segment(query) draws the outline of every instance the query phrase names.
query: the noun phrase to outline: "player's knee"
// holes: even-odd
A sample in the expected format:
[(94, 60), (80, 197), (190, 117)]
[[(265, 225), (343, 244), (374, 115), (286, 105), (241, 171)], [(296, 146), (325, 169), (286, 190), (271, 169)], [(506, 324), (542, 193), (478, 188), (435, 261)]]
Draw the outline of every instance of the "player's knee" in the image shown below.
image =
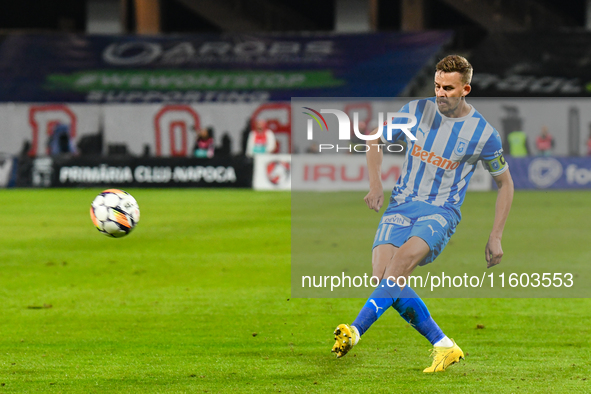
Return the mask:
[(392, 245), (388, 244), (379, 245), (374, 248), (372, 255), (372, 264), (383, 264), (381, 263), (387, 264), (396, 254), (398, 249)]
[(397, 256), (397, 257), (394, 261), (393, 259), (393, 264), (403, 269), (404, 273), (405, 272), (413, 265), (413, 261), (411, 257), (406, 255)]
[(409, 248), (401, 248), (396, 255), (393, 260), (399, 265), (406, 267), (410, 267), (416, 265), (423, 257), (424, 252), (419, 251)]

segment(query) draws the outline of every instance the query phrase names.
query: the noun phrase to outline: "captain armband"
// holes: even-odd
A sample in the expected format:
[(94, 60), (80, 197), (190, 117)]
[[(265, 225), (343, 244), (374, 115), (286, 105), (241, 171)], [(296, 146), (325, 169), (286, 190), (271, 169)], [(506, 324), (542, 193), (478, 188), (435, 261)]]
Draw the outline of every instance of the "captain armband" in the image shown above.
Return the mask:
[(504, 156), (502, 154), (490, 160), (483, 160), (484, 167), (489, 171), (491, 175), (496, 176), (501, 174), (507, 170), (508, 166), (505, 160)]

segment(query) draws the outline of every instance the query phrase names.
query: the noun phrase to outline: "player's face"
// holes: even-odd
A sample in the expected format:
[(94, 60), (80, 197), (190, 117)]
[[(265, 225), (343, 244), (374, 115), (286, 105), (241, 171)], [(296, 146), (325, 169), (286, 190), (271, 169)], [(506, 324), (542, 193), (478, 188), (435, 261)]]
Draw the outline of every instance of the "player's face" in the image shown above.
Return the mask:
[(451, 116), (456, 115), (461, 109), (459, 105), (463, 103), (463, 99), (470, 91), (470, 85), (463, 83), (461, 78), (461, 74), (457, 72), (450, 72), (437, 71), (434, 79), (436, 100), (441, 113), (447, 116)]

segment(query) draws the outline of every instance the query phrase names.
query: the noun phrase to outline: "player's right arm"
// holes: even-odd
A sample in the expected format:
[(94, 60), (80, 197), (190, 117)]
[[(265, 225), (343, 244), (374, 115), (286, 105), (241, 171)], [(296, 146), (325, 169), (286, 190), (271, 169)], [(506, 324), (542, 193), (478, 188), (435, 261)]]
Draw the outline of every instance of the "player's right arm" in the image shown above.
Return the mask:
[(383, 151), (379, 145), (381, 141), (378, 133), (380, 129), (377, 128), (370, 134), (376, 137), (367, 141), (369, 148), (366, 154), (367, 166), (369, 174), (369, 191), (364, 200), (369, 208), (375, 210), (377, 213), (381, 208), (384, 201), (384, 197), (383, 188), (381, 180), (381, 169), (383, 157)]
[[(403, 134), (402, 129), (398, 128), (396, 132), (393, 132), (391, 141), (387, 141), (385, 137), (387, 132), (386, 122), (372, 131), (370, 135), (376, 137), (367, 141), (367, 143), (370, 147), (366, 154), (367, 164), (369, 175), (369, 192), (364, 199), (368, 207), (378, 212), (381, 208), (384, 202), (384, 197), (383, 188), (381, 180), (381, 170), (383, 155), (384, 142), (395, 143)], [(394, 124), (398, 123), (403, 124), (407, 124), (407, 118), (404, 117), (400, 118), (394, 118), (390, 121)], [(409, 103), (402, 107), (400, 112), (405, 113), (409, 113)], [(382, 133), (378, 133), (381, 129)]]

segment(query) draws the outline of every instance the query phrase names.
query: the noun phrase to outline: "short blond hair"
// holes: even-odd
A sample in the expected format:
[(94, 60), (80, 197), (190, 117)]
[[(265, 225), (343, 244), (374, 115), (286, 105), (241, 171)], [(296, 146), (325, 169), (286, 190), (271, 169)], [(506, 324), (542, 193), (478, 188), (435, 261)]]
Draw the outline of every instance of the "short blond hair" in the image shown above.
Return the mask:
[(473, 72), (472, 66), (467, 59), (461, 56), (457, 55), (449, 55), (439, 61), (436, 66), (436, 71), (449, 72), (457, 72), (461, 74), (461, 80), (466, 84), (470, 84), (472, 78)]

